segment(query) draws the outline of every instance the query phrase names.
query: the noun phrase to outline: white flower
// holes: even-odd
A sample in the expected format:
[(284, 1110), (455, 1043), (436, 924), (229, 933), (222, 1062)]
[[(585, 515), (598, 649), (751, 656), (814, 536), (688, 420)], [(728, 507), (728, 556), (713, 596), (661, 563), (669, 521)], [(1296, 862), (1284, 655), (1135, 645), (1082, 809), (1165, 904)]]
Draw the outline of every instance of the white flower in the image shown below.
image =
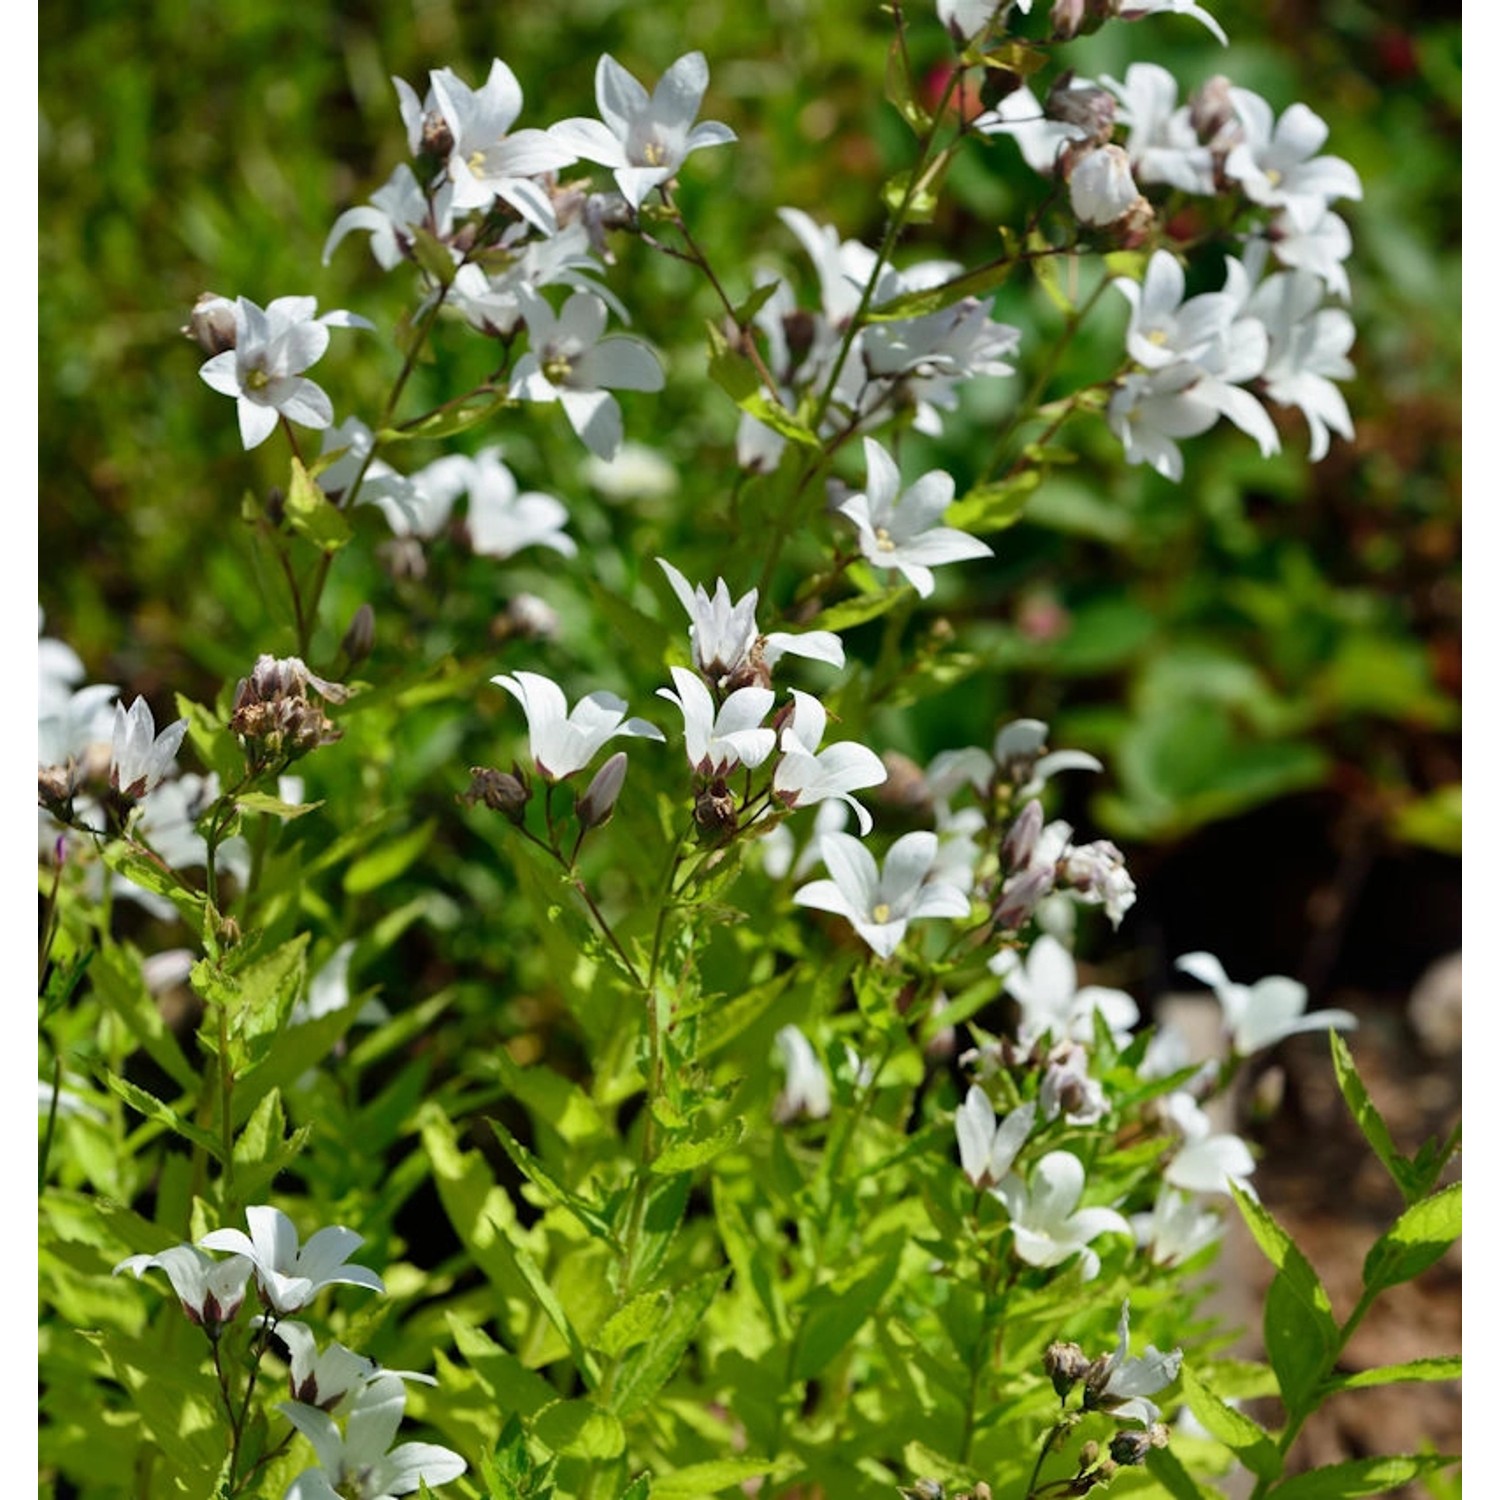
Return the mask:
[(1190, 193), (1208, 196), (1215, 191), (1212, 150), (1199, 141), (1188, 106), (1177, 107), (1177, 81), (1171, 73), (1154, 63), (1136, 63), (1127, 68), (1123, 84), (1105, 74), (1100, 81), (1120, 99), (1119, 121), (1128, 127), (1126, 146), (1137, 180), (1143, 183), (1164, 183)]
[(282, 1403), (277, 1409), (312, 1443), (321, 1467), (306, 1471), (292, 1482), (283, 1500), (386, 1500), (458, 1478), (468, 1467), (462, 1457), (448, 1448), (426, 1443), (408, 1443), (390, 1449), (404, 1412), (405, 1390), (401, 1377), (389, 1373), (376, 1376), (359, 1390), (349, 1408), (343, 1435), (327, 1413), (299, 1402)]
[(1018, 1041), (1028, 1047), (1046, 1033), (1056, 1041), (1071, 1040), (1088, 1044), (1093, 1041), (1095, 1012), (1101, 1014), (1118, 1044), (1124, 1045), (1140, 1014), (1134, 999), (1121, 990), (1098, 986), (1077, 987), (1077, 968), (1072, 954), (1054, 937), (1044, 934), (1033, 943), (1023, 962), (1018, 962), (1014, 950), (1004, 950), (989, 961), (990, 971), (1003, 976), (1007, 990), (1020, 1006)]
[(1126, 867), (1122, 853), (1110, 840), (1096, 840), (1086, 844), (1069, 847), (1057, 866), (1057, 883), (1086, 905), (1102, 905), (1113, 926), (1117, 928), (1125, 913), (1136, 901), (1135, 884)]
[(855, 813), (861, 836), (868, 834), (872, 825), (869, 813), (849, 793), (884, 783), (888, 773), (879, 756), (866, 746), (853, 742), (840, 742), (818, 751), (827, 722), (827, 712), (815, 697), (793, 689), (793, 711), (781, 730), (782, 755), (774, 772), (773, 787), (776, 797), (789, 808), (814, 804), (833, 797), (847, 804)]
[(764, 668), (765, 680), (782, 654), (793, 654), (841, 667), (845, 664), (842, 644), (833, 632), (774, 632), (761, 637), (755, 619), (758, 591), (754, 588), (736, 602), (721, 577), (712, 596), (700, 585), (695, 587), (666, 559), (656, 559), (691, 620), (689, 632), (695, 664), (708, 682), (721, 689), (742, 671), (747, 679), (759, 677), (758, 668)]
[(157, 734), (153, 715), (144, 698), (137, 697), (128, 713), (118, 701), (114, 707), (110, 784), (128, 798), (141, 798), (170, 773), (188, 726), (187, 718), (177, 720)]
[(368, 320), (339, 309), (316, 317), (316, 298), (303, 296), (277, 297), (264, 309), (242, 296), (235, 303), (235, 346), (211, 357), (200, 369), (200, 377), (214, 390), (236, 398), (242, 443), (247, 450), (258, 446), (275, 428), (279, 415), (313, 429), (327, 428), (333, 421), (333, 406), (323, 389), (300, 373), (318, 361), (327, 348), (330, 327), (374, 328)]
[(657, 689), (658, 695), (676, 704), (683, 713), (687, 758), (698, 774), (718, 779), (739, 763), (752, 768), (762, 764), (775, 747), (776, 731), (759, 726), (775, 701), (771, 689), (749, 686), (732, 691), (717, 709), (708, 688), (696, 673), (674, 665), (670, 670), (676, 689)]
[(629, 705), (615, 694), (600, 690), (583, 697), (570, 713), (562, 690), (551, 680), (532, 672), (518, 671), (512, 676), (501, 674), (490, 679), (520, 702), (527, 717), (532, 757), (540, 774), (549, 781), (558, 781), (584, 768), (605, 742), (622, 735), (665, 741), (662, 730), (640, 718), (625, 718)]
[(890, 847), (883, 869), (878, 869), (874, 857), (853, 835), (826, 833), (819, 842), (823, 861), (833, 878), (814, 881), (794, 892), (793, 902), (846, 917), (869, 946), (882, 958), (889, 957), (900, 943), (910, 921), (924, 917), (966, 917), (969, 912), (969, 899), (958, 889), (940, 882), (925, 882), (938, 850), (936, 835), (923, 830), (905, 834)]
[(1107, 227), (1116, 223), (1144, 202), (1132, 175), (1130, 158), (1124, 149), (1115, 145), (1107, 144), (1088, 151), (1075, 161), (1068, 178), (1070, 205), (1074, 214), (1081, 223), (1098, 227)]
[(1183, 1357), (1181, 1348), (1164, 1354), (1148, 1344), (1145, 1356), (1129, 1357), (1128, 1298), (1123, 1304), (1117, 1331), (1120, 1346), (1106, 1359), (1095, 1363), (1086, 1376), (1084, 1409), (1105, 1411), (1119, 1418), (1139, 1421), (1147, 1426), (1160, 1420), (1161, 1410), (1148, 1398), (1171, 1384), (1179, 1375)]
[(1318, 277), (1330, 293), (1347, 302), (1350, 295), (1348, 275), (1344, 265), (1352, 250), (1352, 237), (1345, 221), (1331, 209), (1325, 209), (1316, 220), (1308, 224), (1299, 223), (1285, 212), (1273, 220), (1269, 230), (1272, 251), (1279, 263), (1287, 268), (1309, 272)]
[(735, 133), (722, 123), (710, 121), (694, 124), (710, 77), (704, 54), (693, 51), (674, 62), (649, 96), (643, 86), (607, 53), (600, 58), (596, 71), (596, 98), (601, 120), (574, 117), (551, 127), (551, 135), (581, 158), (612, 168), (622, 196), (636, 210), (649, 192), (672, 178), (691, 151), (736, 141)]
[(1324, 289), (1320, 278), (1309, 270), (1274, 274), (1257, 288), (1248, 303), (1250, 313), (1264, 322), (1270, 341), (1264, 372), (1266, 393), (1278, 404), (1299, 407), (1308, 422), (1311, 436), (1309, 457), (1316, 462), (1326, 455), (1330, 444), (1329, 429), (1348, 439), (1353, 437), (1353, 426), (1346, 402), (1332, 380), (1350, 378), (1355, 372), (1346, 355), (1355, 337), (1354, 323), (1342, 308), (1320, 308)]
[(1229, 153), (1224, 164), (1225, 176), (1240, 183), (1246, 195), (1255, 203), (1284, 209), (1299, 226), (1312, 227), (1333, 198), (1360, 199), (1362, 191), (1358, 175), (1348, 163), (1336, 157), (1314, 155), (1327, 139), (1328, 127), (1306, 104), (1292, 104), (1276, 122), (1270, 105), (1263, 98), (1244, 88), (1230, 89), (1235, 112), (1244, 130), (1243, 138)]
[(529, 178), (571, 164), (576, 156), (550, 132), (535, 129), (509, 130), (522, 107), (522, 92), (512, 70), (500, 59), (494, 59), (488, 79), (480, 90), (472, 90), (449, 68), (430, 73), (431, 96), (451, 132), (453, 143), (447, 166), (456, 211), (487, 207), (498, 196), (546, 236), (556, 231), (556, 218), (548, 195)]
[(1159, 1104), (1160, 1111), (1183, 1137), (1183, 1144), (1168, 1163), (1163, 1173), (1163, 1180), (1172, 1187), (1192, 1192), (1228, 1194), (1232, 1183), (1255, 1196), (1248, 1177), (1254, 1170), (1254, 1159), (1244, 1141), (1231, 1133), (1214, 1133), (1207, 1115), (1189, 1093), (1178, 1091), (1167, 1096)]
[(1014, 788), (1017, 800), (1025, 801), (1038, 797), (1050, 777), (1064, 770), (1082, 769), (1098, 772), (1104, 770), (1100, 761), (1090, 753), (1074, 750), (1047, 751), (1048, 727), (1042, 720), (1018, 719), (1003, 726), (997, 733), (989, 754), (976, 746), (937, 754), (928, 769), (927, 778), (932, 797), (945, 799), (967, 782), (983, 797), (997, 776)]
[(373, 1270), (345, 1263), (363, 1242), (363, 1237), (343, 1226), (329, 1226), (314, 1233), (305, 1246), (299, 1246), (298, 1231), (287, 1216), (270, 1205), (249, 1206), (245, 1211), (251, 1234), (235, 1229), (217, 1229), (199, 1239), (199, 1246), (245, 1256), (253, 1264), (260, 1289), (270, 1307), (279, 1315), (294, 1312), (307, 1305), (324, 1286), (347, 1283), (383, 1293), (385, 1284)]
[(1116, 1210), (1103, 1207), (1077, 1209), (1085, 1184), (1085, 1168), (1078, 1158), (1067, 1151), (1054, 1151), (1041, 1158), (1026, 1182), (1013, 1173), (991, 1191), (1004, 1205), (1010, 1218), (1016, 1253), (1026, 1264), (1042, 1267), (1056, 1266), (1079, 1254), (1083, 1280), (1092, 1280), (1099, 1272), (1099, 1258), (1088, 1244), (1105, 1232), (1131, 1234), (1130, 1226)]
[(336, 1410), (351, 1393), (356, 1393), (381, 1374), (434, 1386), (438, 1383), (433, 1376), (407, 1371), (383, 1371), (375, 1361), (333, 1341), (320, 1353), (311, 1329), (301, 1322), (286, 1318), (275, 1325), (275, 1335), (288, 1349), (290, 1384), (293, 1398), (296, 1402), (328, 1412)]
[(850, 496), (836, 508), (858, 528), (861, 552), (874, 567), (897, 570), (926, 598), (935, 588), (931, 566), (953, 561), (994, 555), (989, 545), (967, 533), (938, 524), (954, 496), (954, 479), (939, 469), (921, 476), (910, 488), (902, 492), (899, 468), (887, 452), (871, 438), (863, 439), (867, 472), (867, 491)]
[(327, 497), (342, 497), (364, 468), (356, 503), (372, 503), (378, 506), (398, 536), (414, 531), (428, 535), (446, 520), (447, 508), (429, 525), (423, 523), (430, 503), (415, 477), (405, 477), (381, 459), (370, 457), (375, 444), (374, 433), (361, 419), (353, 416), (323, 432), (322, 455), (339, 454), (330, 465), (317, 474), (317, 482)]
[(1153, 1263), (1164, 1266), (1179, 1264), (1222, 1236), (1224, 1229), (1223, 1217), (1204, 1206), (1193, 1196), (1176, 1190), (1163, 1183), (1151, 1212), (1131, 1217), (1138, 1245), (1148, 1249)]
[(1308, 999), (1307, 987), (1285, 976), (1269, 976), (1250, 986), (1231, 982), (1218, 959), (1205, 952), (1193, 952), (1178, 959), (1176, 967), (1213, 989), (1221, 1007), (1234, 1052), (1242, 1056), (1273, 1045), (1288, 1036), (1304, 1032), (1355, 1028), (1358, 1020), (1349, 1012), (1340, 1008), (1304, 1014)]
[(415, 241), (413, 230), (422, 227), (444, 242), (452, 230), (452, 185), (446, 183), (435, 189), (430, 200), (409, 165), (400, 163), (386, 184), (372, 195), (369, 204), (350, 207), (335, 220), (322, 251), (322, 264), (328, 265), (335, 250), (347, 234), (356, 229), (371, 233), (370, 250), (382, 269), (389, 270), (400, 263)]
[(516, 287), (531, 345), (514, 366), (509, 392), (513, 399), (561, 403), (571, 426), (593, 453), (608, 460), (618, 452), (623, 433), (620, 409), (610, 390), (623, 389), (652, 392), (662, 390), (665, 378), (655, 355), (641, 342), (623, 334), (602, 339), (608, 316), (605, 302), (589, 292), (574, 292), (558, 314), (534, 290), (523, 284)]
[(1162, 12), (1187, 15), (1199, 21), (1224, 45), (1228, 45), (1228, 39), (1222, 27), (1213, 16), (1193, 0), (1124, 0), (1119, 12), (1122, 20), (1131, 21)]
[[(1028, 165), (1039, 174), (1050, 175), (1055, 171), (1059, 154), (1065, 146), (1088, 138), (1088, 132), (1083, 126), (1069, 121), (1050, 119), (1044, 113), (1041, 101), (1024, 85), (1006, 96), (995, 109), (974, 120), (972, 128), (984, 134), (1008, 134), (1014, 137)], [(1088, 80), (1078, 79), (1069, 86), (1075, 89), (1086, 89), (1094, 87)]]
[(1029, 1101), (1009, 1113), (1002, 1122), (998, 1121), (989, 1096), (977, 1085), (971, 1085), (964, 1102), (955, 1115), (955, 1125), (963, 1173), (976, 1188), (994, 1187), (1006, 1177), (1030, 1132), (1036, 1115), (1036, 1103)]
[(806, 1036), (796, 1026), (788, 1025), (779, 1030), (775, 1039), (786, 1073), (785, 1085), (773, 1109), (774, 1119), (783, 1122), (801, 1116), (811, 1119), (827, 1118), (831, 1108), (830, 1084), (826, 1072)]
[(1126, 336), (1126, 350), (1136, 362), (1149, 369), (1160, 369), (1181, 360), (1200, 361), (1217, 343), (1227, 337), (1235, 310), (1232, 299), (1223, 292), (1201, 294), (1184, 302), (1185, 275), (1176, 257), (1163, 249), (1153, 253), (1142, 282), (1120, 277), (1111, 283), (1125, 297), (1132, 310)]
[(1039, 1093), (1039, 1104), (1044, 1117), (1051, 1121), (1062, 1114), (1068, 1123), (1085, 1125), (1095, 1123), (1108, 1113), (1109, 1102), (1101, 1084), (1088, 1073), (1089, 1054), (1083, 1046), (1071, 1041), (1063, 1041), (1049, 1054)]
[(437, 459), (420, 472), (419, 488), (446, 508), (461, 494), (467, 494), (467, 527), (471, 548), (476, 554), (504, 559), (529, 546), (543, 546), (569, 557), (577, 555), (577, 544), (562, 529), (569, 517), (566, 508), (555, 497), (537, 492), (519, 492), (516, 480), (502, 460), (500, 447), (491, 445), (472, 457), (456, 454)]
[(254, 1267), (249, 1259), (236, 1254), (223, 1261), (215, 1260), (193, 1246), (184, 1244), (168, 1248), (155, 1255), (139, 1254), (128, 1257), (113, 1268), (113, 1275), (128, 1269), (139, 1279), (147, 1268), (159, 1268), (165, 1272), (189, 1319), (215, 1333), (219, 1327), (233, 1320), (244, 1301), (248, 1279)]

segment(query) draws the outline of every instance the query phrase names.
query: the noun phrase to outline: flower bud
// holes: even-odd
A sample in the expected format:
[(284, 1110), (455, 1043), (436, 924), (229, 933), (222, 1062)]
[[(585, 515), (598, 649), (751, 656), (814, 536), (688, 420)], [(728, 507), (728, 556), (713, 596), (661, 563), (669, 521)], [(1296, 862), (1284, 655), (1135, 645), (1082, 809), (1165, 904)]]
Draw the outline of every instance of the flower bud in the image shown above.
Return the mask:
[(216, 293), (206, 292), (198, 297), (191, 312), (189, 322), (182, 331), (185, 336), (195, 341), (211, 356), (234, 349), (237, 341), (237, 334), (234, 302)]
[(1006, 881), (995, 909), (995, 919), (998, 926), (1007, 931), (1018, 931), (1031, 917), (1041, 899), (1052, 890), (1056, 874), (1049, 865), (1026, 870)]
[(621, 751), (612, 755), (594, 776), (583, 796), (579, 798), (575, 810), (581, 828), (586, 830), (601, 826), (610, 819), (624, 783), (628, 762), (625, 752)]
[(1145, 1430), (1119, 1430), (1110, 1442), (1109, 1450), (1112, 1461), (1122, 1466), (1133, 1466), (1143, 1464), (1153, 1445), (1149, 1434)]
[(717, 779), (702, 789), (695, 800), (694, 819), (702, 835), (711, 838), (734, 830), (736, 823), (735, 799), (723, 779)]
[(1094, 1440), (1089, 1440), (1082, 1445), (1078, 1458), (1077, 1471), (1081, 1473), (1090, 1468), (1097, 1462), (1100, 1452), (1100, 1444)]
[(367, 601), (357, 609), (343, 638), (340, 648), (352, 668), (366, 660), (372, 651), (375, 638), (375, 615), (372, 607)]
[(1099, 87), (1074, 87), (1070, 71), (1060, 76), (1050, 90), (1044, 105), (1044, 113), (1049, 119), (1074, 125), (1088, 132), (1089, 139), (1100, 146), (1113, 135), (1117, 102), (1114, 95)]
[(1142, 215), (1138, 204), (1143, 201), (1132, 176), (1129, 155), (1117, 145), (1101, 145), (1072, 156), (1073, 165), (1068, 179), (1071, 208), (1081, 223), (1100, 228), (1110, 227), (1131, 215), (1133, 221)]
[(1043, 1366), (1058, 1396), (1065, 1399), (1079, 1379), (1084, 1378), (1090, 1367), (1090, 1362), (1079, 1345), (1069, 1342), (1054, 1342), (1044, 1351)]
[(940, 1481), (932, 1478), (919, 1478), (909, 1487), (898, 1487), (899, 1493), (911, 1500), (945, 1500), (945, 1490)]
[(1217, 154), (1225, 154), (1243, 139), (1243, 129), (1234, 106), (1231, 94), (1232, 81), (1222, 75), (1215, 75), (1204, 82), (1189, 100), (1189, 119), (1200, 141), (1208, 145)]
[(1031, 863), (1044, 823), (1044, 813), (1040, 800), (1034, 799), (1026, 803), (1012, 824), (1002, 845), (1002, 863), (1007, 872), (1025, 871)]
[(519, 827), (523, 821), (525, 808), (531, 796), (528, 780), (523, 773), (513, 774), (483, 767), (470, 767), (471, 782), (468, 790), (458, 799), (471, 806), (481, 801), (492, 810), (499, 811)]
[(436, 164), (446, 162), (453, 149), (454, 140), (450, 126), (441, 112), (434, 110), (423, 115), (419, 155)]

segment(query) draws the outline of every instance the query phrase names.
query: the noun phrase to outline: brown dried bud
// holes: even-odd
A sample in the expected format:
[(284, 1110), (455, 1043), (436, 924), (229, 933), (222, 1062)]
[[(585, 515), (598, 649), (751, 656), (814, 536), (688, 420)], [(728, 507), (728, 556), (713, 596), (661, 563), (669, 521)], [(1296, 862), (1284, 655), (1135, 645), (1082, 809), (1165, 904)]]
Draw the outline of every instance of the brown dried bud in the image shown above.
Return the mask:
[(1088, 1358), (1076, 1343), (1066, 1342), (1055, 1342), (1048, 1346), (1043, 1355), (1043, 1367), (1059, 1397), (1065, 1398), (1079, 1380), (1085, 1377), (1090, 1367)]
[(524, 810), (531, 796), (528, 779), (521, 773), (513, 774), (482, 767), (470, 767), (471, 781), (469, 788), (459, 799), (470, 806), (482, 801), (486, 807), (501, 813), (519, 826), (524, 819)]
[(1243, 127), (1236, 112), (1231, 93), (1232, 81), (1223, 75), (1215, 75), (1204, 82), (1189, 100), (1189, 119), (1200, 141), (1209, 146), (1216, 156), (1223, 156), (1243, 140)]
[(198, 297), (191, 312), (189, 322), (182, 330), (183, 334), (196, 342), (211, 356), (234, 349), (237, 341), (235, 302), (216, 293), (206, 292)]
[(38, 768), (38, 803), (61, 821), (68, 822), (71, 817), (71, 803), (77, 787), (77, 766), (71, 759), (66, 765)]
[(704, 836), (713, 837), (734, 831), (736, 824), (735, 800), (725, 781), (717, 779), (699, 791), (694, 804), (694, 820)]
[(1090, 140), (1097, 144), (1107, 143), (1113, 134), (1117, 103), (1114, 95), (1104, 89), (1089, 85), (1074, 86), (1071, 69), (1059, 77), (1050, 90), (1044, 105), (1044, 113), (1049, 119), (1074, 125), (1086, 131)]
[(725, 677), (723, 663), (710, 663), (705, 673), (717, 682), (726, 696), (746, 686), (771, 687), (771, 670), (764, 658), (765, 636), (758, 636), (754, 643), (737, 666)]
[(1111, 1439), (1109, 1450), (1112, 1461), (1122, 1466), (1133, 1466), (1143, 1464), (1153, 1445), (1147, 1431), (1122, 1429)]
[(229, 728), (243, 739), (252, 767), (261, 768), (278, 760), (289, 761), (340, 738), (342, 733), (307, 694), (309, 686), (331, 703), (347, 701), (349, 689), (313, 674), (299, 658), (277, 659), (265, 653), (258, 658), (250, 676), (238, 682)]
[(423, 117), (419, 154), (437, 163), (445, 162), (451, 153), (454, 143), (452, 132), (445, 118), (439, 111), (432, 110)]

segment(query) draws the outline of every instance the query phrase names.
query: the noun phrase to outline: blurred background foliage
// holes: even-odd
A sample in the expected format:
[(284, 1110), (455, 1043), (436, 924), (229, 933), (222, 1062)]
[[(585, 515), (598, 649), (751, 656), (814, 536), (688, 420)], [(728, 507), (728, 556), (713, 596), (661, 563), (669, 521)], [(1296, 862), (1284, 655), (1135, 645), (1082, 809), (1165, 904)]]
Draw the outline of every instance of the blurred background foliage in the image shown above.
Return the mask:
[[(1283, 107), (1302, 99), (1331, 124), (1330, 149), (1361, 172), (1365, 200), (1350, 206), (1357, 379), (1347, 392), (1358, 435), (1310, 467), (1299, 416), (1269, 464), (1228, 425), (1190, 443), (1182, 485), (1124, 465), (1102, 420), (1085, 416), (1063, 433), (1080, 461), (1054, 467), (989, 564), (970, 564), (936, 596), (956, 632), (946, 691), (881, 724), (871, 741), (925, 760), (942, 747), (987, 742), (998, 720), (1026, 712), (1052, 722), (1055, 742), (1096, 750), (1111, 770), (1072, 815), (1124, 843), (1144, 889), (1129, 923), (1143, 979), (1188, 946), (1215, 948), (1236, 975), (1282, 969), (1313, 982), (1358, 981), (1359, 913), (1375, 941), (1362, 983), (1398, 988), (1458, 937), (1452, 859), (1458, 848), (1459, 15), (1457, 5), (1213, 1), (1234, 43), (1224, 52), (1192, 21), (1168, 17), (1109, 27), (1068, 54), (1080, 73), (1119, 75), (1136, 58), (1164, 63), (1187, 90), (1219, 70)], [(263, 652), (294, 649), (277, 580), (255, 575), (240, 501), (286, 480), (277, 443), (243, 454), (230, 406), (196, 377), (202, 355), (178, 333), (197, 294), (315, 295), (390, 328), (410, 302), (410, 276), (381, 274), (357, 235), (323, 268), (320, 249), (337, 212), (366, 199), (407, 152), (390, 79), (448, 65), (477, 85), (498, 53), (526, 91), (523, 126), (593, 112), (593, 60), (605, 50), (648, 81), (686, 50), (703, 49), (713, 72), (704, 115), (731, 124), (741, 144), (692, 158), (680, 197), (702, 243), (742, 296), (753, 264), (781, 267), (809, 297), (812, 274), (773, 210), (793, 204), (871, 244), (881, 233), (880, 183), (910, 157), (911, 136), (879, 90), (892, 28), (886, 7), (844, 0), (636, 5), (620, 0), (549, 0), (548, 5), (167, 0), (148, 6), (64, 0), (41, 9), (41, 595), (48, 631), (77, 648), (92, 674), (168, 711), (173, 689), (210, 703)], [(621, 642), (590, 603), (590, 569), (616, 588), (641, 583), (674, 633), (681, 622), (649, 558), (664, 552), (695, 578), (694, 539), (713, 540), (733, 478), (734, 409), (703, 381), (703, 322), (716, 308), (691, 269), (625, 242), (610, 280), (669, 363), (666, 392), (624, 401), (630, 437), (670, 434), (676, 497), (611, 504), (586, 477), (580, 448), (558, 419), (505, 423), (502, 441), (521, 482), (567, 502), (586, 566), (563, 569), (535, 550), (506, 565), (435, 548), (423, 581), (390, 577), (376, 555), (384, 526), (369, 506), (354, 517), (363, 541), (339, 556), (313, 664), (329, 661), (355, 607), (370, 599), (381, 624), (369, 680), (398, 660), (450, 673), (447, 691), (418, 717), (377, 703), (349, 718), (350, 754), (307, 775), (366, 776), (372, 797), (409, 799), (401, 826), (431, 827), (425, 860), (470, 899), (500, 895), (498, 879), (468, 850), (451, 802), (470, 760), (504, 764), (490, 673), (528, 665), (586, 687), (615, 685)], [(1029, 280), (1001, 288), (996, 314), (1025, 330), (1016, 378), (975, 384), (942, 440), (904, 439), (903, 469), (949, 466), (963, 487), (993, 456), (998, 425), (1039, 369), (1063, 315)], [(966, 153), (933, 222), (913, 230), (901, 255), (983, 261), (1039, 193), (1009, 142)], [(400, 362), (388, 337), (341, 333), (317, 372), (340, 413), (374, 414)], [(406, 409), (421, 410), (487, 371), (483, 342), (454, 329), (438, 337)], [(1107, 296), (1053, 380), (1059, 394), (1114, 367), (1126, 308)], [(505, 599), (526, 589), (562, 611), (558, 644), (502, 643)], [(936, 92), (952, 53), (925, 0), (907, 6), (913, 56)], [(445, 953), (446, 974), (481, 937), (457, 931)], [(640, 644), (636, 669), (660, 671), (660, 640)], [(771, 594), (784, 604), (798, 581), (792, 555)], [(421, 986), (410, 957), (384, 986)], [(480, 428), (447, 445), (474, 450), (497, 436)], [(756, 582), (758, 559), (746, 558), (734, 591)], [(403, 468), (437, 455), (417, 445)]]

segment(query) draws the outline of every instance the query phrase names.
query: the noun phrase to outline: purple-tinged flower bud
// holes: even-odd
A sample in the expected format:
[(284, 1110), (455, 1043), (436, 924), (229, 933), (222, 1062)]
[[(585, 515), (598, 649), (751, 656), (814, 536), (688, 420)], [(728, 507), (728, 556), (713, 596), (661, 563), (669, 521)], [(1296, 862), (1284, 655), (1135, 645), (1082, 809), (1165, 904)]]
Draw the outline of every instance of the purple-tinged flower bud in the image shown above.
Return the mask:
[(367, 659), (372, 651), (375, 639), (375, 616), (372, 606), (367, 602), (359, 605), (341, 642), (341, 649), (352, 669)]
[(1059, 1398), (1066, 1398), (1078, 1381), (1086, 1376), (1091, 1363), (1079, 1345), (1069, 1342), (1055, 1342), (1047, 1347), (1043, 1357), (1043, 1366)]
[(1008, 831), (1002, 846), (1002, 860), (1005, 870), (1012, 873), (1026, 870), (1031, 863), (1044, 825), (1044, 813), (1040, 800), (1033, 799), (1026, 803)]
[(1215, 75), (1204, 82), (1189, 100), (1189, 118), (1199, 140), (1210, 147), (1216, 155), (1224, 155), (1243, 139), (1243, 127), (1236, 112), (1231, 93), (1232, 81), (1223, 75)]
[(1054, 0), (1051, 16), (1052, 40), (1057, 41), (1070, 41), (1077, 36), (1083, 24), (1086, 8), (1085, 0)]
[(1143, 1430), (1130, 1429), (1118, 1431), (1110, 1442), (1109, 1450), (1112, 1461), (1122, 1466), (1134, 1466), (1143, 1464), (1153, 1445), (1149, 1434)]
[(628, 766), (627, 754), (622, 751), (611, 755), (594, 776), (583, 796), (579, 798), (575, 810), (581, 828), (586, 830), (601, 826), (610, 819), (623, 786)]
[(995, 921), (1005, 931), (1017, 931), (1030, 919), (1041, 899), (1052, 890), (1055, 877), (1054, 870), (1047, 866), (1030, 869), (1011, 877), (1002, 888), (1000, 899), (995, 909)]
[(1048, 119), (1077, 126), (1088, 133), (1088, 139), (1098, 145), (1109, 142), (1114, 130), (1117, 102), (1114, 95), (1100, 87), (1073, 87), (1073, 76), (1071, 70), (1059, 77), (1050, 90), (1044, 105), (1044, 113)]
[[(1130, 216), (1133, 223), (1141, 218), (1143, 199), (1133, 179), (1129, 156), (1123, 148), (1115, 145), (1100, 145), (1081, 154), (1070, 153), (1072, 164), (1068, 177), (1071, 208), (1080, 222), (1098, 228), (1110, 228)], [(1147, 202), (1145, 212), (1148, 222), (1151, 211)]]
[(433, 110), (426, 113), (422, 119), (419, 155), (436, 164), (446, 162), (452, 151), (454, 143), (452, 131), (446, 119), (440, 111)]
[(237, 340), (235, 302), (216, 293), (206, 292), (198, 297), (191, 312), (189, 322), (182, 330), (185, 336), (195, 341), (211, 356), (235, 349)]

